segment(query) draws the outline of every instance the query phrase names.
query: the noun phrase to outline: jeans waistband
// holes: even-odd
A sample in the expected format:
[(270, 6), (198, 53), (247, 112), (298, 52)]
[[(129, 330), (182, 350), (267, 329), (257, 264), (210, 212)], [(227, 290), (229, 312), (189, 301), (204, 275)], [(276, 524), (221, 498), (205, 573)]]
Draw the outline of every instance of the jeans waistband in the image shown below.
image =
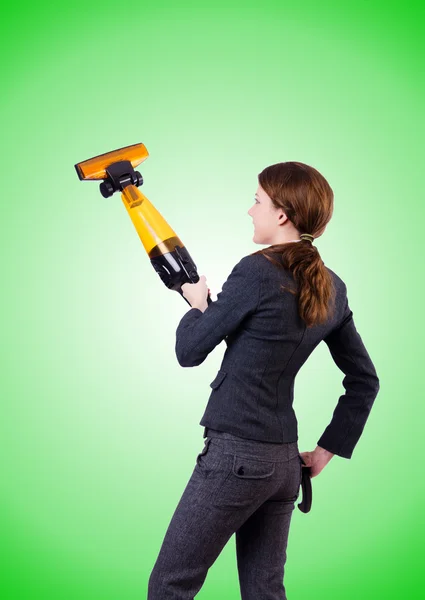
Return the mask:
[(227, 450), (232, 452), (250, 454), (278, 460), (289, 460), (299, 454), (298, 445), (297, 441), (278, 443), (259, 441), (240, 437), (230, 433), (205, 427), (204, 430), (204, 438), (209, 438), (217, 440), (220, 445)]

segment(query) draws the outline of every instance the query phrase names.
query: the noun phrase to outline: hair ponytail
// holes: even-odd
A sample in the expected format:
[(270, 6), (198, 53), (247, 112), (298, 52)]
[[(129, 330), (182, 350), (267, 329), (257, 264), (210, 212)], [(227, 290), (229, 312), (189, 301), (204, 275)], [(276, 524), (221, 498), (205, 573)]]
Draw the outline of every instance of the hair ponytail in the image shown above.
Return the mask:
[[(277, 209), (282, 209), (298, 231), (318, 237), (322, 234), (333, 213), (333, 191), (324, 177), (313, 167), (297, 162), (284, 162), (266, 167), (258, 176), (259, 184), (271, 199), (273, 206)], [(272, 263), (291, 272), (296, 284), (296, 289), (285, 288), (291, 293), (298, 295), (299, 314), (308, 327), (325, 323), (334, 309), (335, 295), (334, 283), (331, 274), (326, 268), (317, 248), (307, 238), (300, 241), (277, 244), (252, 254), (262, 254)]]

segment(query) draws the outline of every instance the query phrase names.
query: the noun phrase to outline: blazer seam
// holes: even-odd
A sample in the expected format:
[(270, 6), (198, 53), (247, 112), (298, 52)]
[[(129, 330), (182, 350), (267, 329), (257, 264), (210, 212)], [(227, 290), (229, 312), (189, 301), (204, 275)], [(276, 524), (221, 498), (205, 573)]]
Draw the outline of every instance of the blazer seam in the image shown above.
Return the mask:
[(306, 325), (304, 325), (303, 333), (296, 347), (289, 358), (283, 370), (280, 374), (277, 380), (276, 389), (276, 398), (274, 411), (276, 417), (279, 422), (280, 427), (282, 435), (282, 439), (284, 439), (284, 436), (282, 424), (278, 416), (277, 412), (279, 399), (278, 396), (278, 391), (279, 382), (282, 377), (287, 369), (289, 364), (302, 342), (304, 338), (306, 331)]
[[(257, 279), (259, 275), (259, 293), (257, 303), (255, 308), (254, 313), (257, 312), (261, 297), (262, 293), (262, 287), (263, 279), (262, 270), (258, 262), (257, 263)], [(233, 368), (235, 364), (235, 362), (231, 362), (233, 363), (229, 363), (228, 368), (229, 369)], [(260, 381), (260, 385), (261, 385), (263, 376), (262, 377)], [(264, 376), (264, 372), (263, 370), (263, 374)]]

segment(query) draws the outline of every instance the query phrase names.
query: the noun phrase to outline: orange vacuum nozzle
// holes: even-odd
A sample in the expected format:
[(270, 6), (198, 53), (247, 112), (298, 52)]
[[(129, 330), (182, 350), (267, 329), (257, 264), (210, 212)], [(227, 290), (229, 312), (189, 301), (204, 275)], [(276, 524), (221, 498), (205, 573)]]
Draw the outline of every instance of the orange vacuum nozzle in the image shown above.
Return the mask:
[(139, 143), (108, 152), (76, 164), (75, 167), (80, 180), (93, 180), (106, 179), (108, 176), (106, 170), (111, 164), (123, 161), (129, 161), (133, 168), (137, 166), (146, 159), (149, 155), (148, 151), (143, 143)]

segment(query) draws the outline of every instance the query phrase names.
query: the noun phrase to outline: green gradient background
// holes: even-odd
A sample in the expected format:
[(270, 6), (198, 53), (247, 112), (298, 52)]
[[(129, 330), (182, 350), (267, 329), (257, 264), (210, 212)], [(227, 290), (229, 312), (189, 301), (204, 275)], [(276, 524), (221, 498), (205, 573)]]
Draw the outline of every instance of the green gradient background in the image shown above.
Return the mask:
[[(190, 4), (109, 2), (25, 5), (4, 14), (2, 39), (3, 83), (1, 96), (3, 189), (2, 214), (2, 379), (0, 535), (1, 539), (1, 599), (125, 600), (146, 598), (148, 580), (167, 527), (203, 445), (200, 421), (225, 349), (221, 343), (199, 368), (181, 369), (174, 354), (175, 330), (189, 305), (166, 289), (151, 266), (119, 196), (103, 200), (95, 182), (79, 182), (73, 165), (92, 156), (143, 141), (151, 155), (140, 168), (145, 180), (142, 190), (183, 240), (215, 297), (236, 262), (256, 249), (249, 215), (260, 170), (278, 161), (297, 160), (313, 165), (327, 178), (335, 193), (335, 213), (324, 235), (316, 242), (325, 263), (345, 280), (356, 324), (380, 375), (381, 389), (363, 435), (350, 461), (336, 456), (313, 482), (313, 507), (307, 515), (295, 510), (290, 531), (285, 583), (289, 600), (423, 598), (421, 575), (424, 526), (422, 360), (423, 310), (423, 161), (424, 157), (423, 8), (410, 2), (338, 3), (308, 1), (297, 7), (288, 2)], [(343, 391), (342, 375), (322, 343), (297, 377), (295, 395), (300, 451), (313, 450)], [(239, 598), (234, 535), (214, 564), (197, 599)]]

